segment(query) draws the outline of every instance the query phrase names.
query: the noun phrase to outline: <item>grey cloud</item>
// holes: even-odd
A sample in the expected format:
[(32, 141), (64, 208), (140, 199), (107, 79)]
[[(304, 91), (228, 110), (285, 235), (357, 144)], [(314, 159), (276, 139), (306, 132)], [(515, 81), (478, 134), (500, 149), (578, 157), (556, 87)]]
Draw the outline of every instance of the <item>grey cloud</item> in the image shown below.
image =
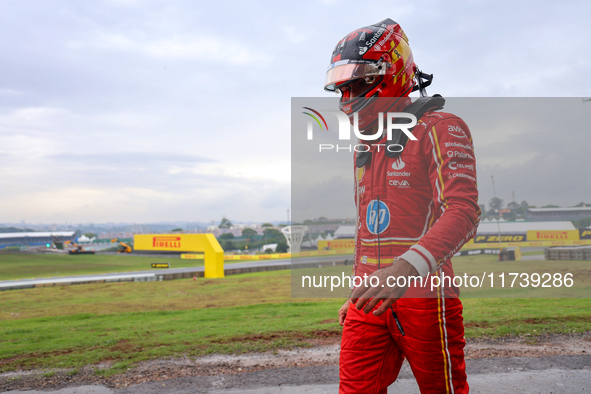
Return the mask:
[(478, 169), (479, 188), (480, 194), (480, 203), (488, 204), (489, 199), (493, 196), (490, 176), (494, 175), (497, 197), (501, 198), (507, 203), (511, 201), (513, 191), (517, 201), (527, 200), (530, 204), (540, 206), (551, 204), (566, 206), (573, 206), (582, 201), (588, 201), (591, 197), (591, 187), (588, 182), (589, 172), (587, 168), (591, 168), (591, 159), (587, 156), (571, 156), (568, 162), (558, 155), (541, 155), (521, 165), (507, 168), (496, 166), (489, 166)]
[[(497, 196), (508, 202), (512, 200), (512, 192), (515, 192), (517, 201), (526, 200), (531, 204), (540, 205), (553, 204), (567, 206), (571, 206), (591, 197), (591, 185), (583, 180), (588, 178), (591, 161), (589, 150), (591, 143), (591, 119), (588, 115), (591, 107), (585, 106), (580, 99), (562, 98), (515, 98), (511, 99), (474, 99), (473, 103), (490, 103), (481, 107), (490, 110), (488, 115), (481, 114), (482, 118), (477, 116), (466, 116), (475, 141), (478, 167), (478, 177), (481, 203), (487, 203), (493, 194), (490, 176), (494, 174)], [(501, 132), (508, 127), (513, 127), (517, 132), (496, 140), (481, 133)], [(479, 136), (489, 141), (485, 144), (478, 144)]]
[(352, 171), (344, 171), (343, 176), (329, 177), (319, 183), (312, 183), (305, 185), (301, 184), (292, 187), (292, 217), (294, 221), (302, 222), (307, 219), (318, 217), (337, 218), (355, 218), (355, 211), (352, 182)]
[[(562, 98), (449, 98), (443, 111), (461, 115), (470, 127), (475, 144), (480, 202), (486, 204), (493, 195), (491, 180), (491, 174), (495, 179), (497, 196), (510, 203), (513, 190), (518, 201), (524, 200), (539, 206), (550, 204), (569, 206), (591, 199), (591, 186), (588, 181), (591, 158), (588, 151), (591, 144), (591, 106), (585, 106), (580, 99)], [(317, 143), (348, 144), (352, 141), (338, 141), (336, 134), (315, 132), (313, 142), (305, 139), (304, 134), (306, 118), (297, 115), (308, 100), (310, 107), (318, 109), (335, 107), (334, 99), (299, 99), (293, 101), (292, 139), (292, 203), (294, 214), (300, 220), (316, 216), (339, 217), (353, 217), (353, 156), (346, 151), (338, 153), (331, 151), (318, 153)], [(336, 127), (331, 118), (327, 117), (329, 131)]]
[[(264, 196), (259, 202), (258, 200), (258, 205), (261, 208), (271, 210), (280, 210), (285, 209), (290, 206), (291, 196), (290, 190), (285, 188), (280, 185), (271, 185), (272, 187), (265, 191)], [(256, 204), (257, 202), (253, 202)]]
[[(254, 181), (231, 176), (192, 172), (201, 165), (224, 164), (227, 158), (240, 156), (247, 160), (271, 160), (289, 155), (286, 140), (288, 116), (278, 116), (266, 125), (270, 113), (280, 113), (295, 96), (329, 96), (321, 88), (334, 44), (351, 30), (390, 17), (400, 22), (408, 36), (417, 62), (424, 71), (436, 74), (430, 93), (482, 96), (544, 96), (591, 95), (590, 25), (585, 19), (591, 8), (589, 2), (571, 2), (567, 8), (556, 2), (540, 1), (535, 8), (520, 2), (494, 1), (446, 3), (430, 1), (423, 5), (383, 6), (377, 15), (375, 7), (360, 7), (355, 1), (341, 1), (336, 4), (251, 2), (213, 3), (119, 0), (88, 3), (64, 1), (59, 6), (46, 2), (0, 2), (0, 113), (7, 114), (22, 108), (59, 108), (64, 110), (44, 123), (32, 124), (20, 118), (4, 125), (1, 136), (30, 134), (36, 138), (20, 143), (12, 156), (0, 153), (0, 183), (10, 185), (14, 205), (26, 194), (78, 185), (107, 191), (136, 186), (157, 193), (190, 191), (195, 196), (189, 206), (150, 196), (145, 202), (172, 216), (203, 207), (212, 212), (239, 205), (244, 215), (279, 210), (278, 218), (283, 218), (282, 204), (288, 205), (290, 189), (284, 182)], [(576, 181), (583, 171), (565, 164), (573, 161), (588, 163), (584, 153), (586, 142), (582, 129), (568, 129), (573, 145), (551, 132), (524, 132), (506, 143), (494, 138), (482, 145), (477, 141), (477, 158), (488, 165), (479, 165), (481, 195), (490, 197), (489, 174), (494, 172), (503, 199), (512, 188), (534, 182), (528, 189), (557, 203), (570, 201), (560, 188), (535, 189), (548, 181), (543, 174), (518, 172), (542, 169), (557, 178), (561, 189)], [(351, 194), (351, 161), (344, 160), (342, 181), (338, 181), (341, 162), (334, 165), (295, 159), (312, 185), (323, 186), (313, 167), (328, 169), (324, 179), (335, 188)], [(110, 153), (114, 150), (174, 151), (178, 147), (180, 154)], [(190, 56), (160, 46), (176, 43), (192, 51)], [(521, 158), (521, 169), (502, 166), (527, 151), (529, 156)], [(329, 17), (342, 9), (356, 12), (340, 12), (340, 18)], [(550, 150), (561, 159), (553, 162)], [(27, 211), (24, 207), (21, 213), (28, 221)], [(586, 190), (572, 189), (574, 195)], [(175, 137), (163, 142), (162, 136)]]

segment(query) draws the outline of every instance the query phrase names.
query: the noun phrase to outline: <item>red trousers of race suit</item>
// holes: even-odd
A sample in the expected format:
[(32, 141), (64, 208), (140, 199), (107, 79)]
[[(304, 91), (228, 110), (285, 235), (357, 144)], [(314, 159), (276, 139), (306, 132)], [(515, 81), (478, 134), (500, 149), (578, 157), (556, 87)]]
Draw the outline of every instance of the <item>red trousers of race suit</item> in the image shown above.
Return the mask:
[(387, 389), (396, 379), (405, 357), (408, 361), (422, 393), (450, 393), (461, 394), (470, 392), (466, 378), (463, 348), (465, 344), (461, 301), (456, 298), (423, 298), (419, 299), (403, 298), (395, 303), (393, 308), (406, 335), (402, 336), (390, 310), (378, 317), (357, 310), (353, 304), (349, 306), (342, 337), (340, 359), (340, 394), (359, 393), (376, 394), (387, 393)]

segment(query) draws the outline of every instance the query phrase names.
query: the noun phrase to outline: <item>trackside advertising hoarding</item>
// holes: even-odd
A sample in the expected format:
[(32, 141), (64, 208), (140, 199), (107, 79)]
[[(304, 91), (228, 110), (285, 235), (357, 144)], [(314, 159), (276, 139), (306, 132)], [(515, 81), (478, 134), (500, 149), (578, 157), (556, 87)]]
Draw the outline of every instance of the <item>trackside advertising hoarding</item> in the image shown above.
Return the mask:
[(530, 241), (578, 241), (580, 238), (580, 234), (578, 230), (565, 230), (561, 231), (551, 230), (547, 230), (545, 231), (527, 231), (527, 240)]
[(318, 241), (318, 250), (323, 250), (350, 249), (354, 249), (355, 245), (354, 239), (339, 239), (335, 240), (330, 241), (326, 240), (322, 240)]
[[(527, 233), (501, 234), (501, 243), (502, 247), (537, 247), (585, 245), (591, 245), (591, 230), (585, 229), (580, 230), (554, 231), (555, 230), (533, 231), (532, 241), (529, 241)], [(484, 247), (499, 247), (499, 236), (495, 234), (477, 234), (473, 239), (464, 244), (463, 249), (468, 249)], [(355, 246), (354, 239), (340, 239), (332, 241), (323, 240), (318, 242), (318, 250), (335, 250), (340, 249), (353, 250)], [(554, 239), (550, 241), (547, 239)]]
[(224, 276), (223, 258), (223, 250), (213, 234), (136, 234), (134, 237), (134, 250), (155, 251), (180, 252), (204, 252), (205, 264), (205, 277), (215, 278)]

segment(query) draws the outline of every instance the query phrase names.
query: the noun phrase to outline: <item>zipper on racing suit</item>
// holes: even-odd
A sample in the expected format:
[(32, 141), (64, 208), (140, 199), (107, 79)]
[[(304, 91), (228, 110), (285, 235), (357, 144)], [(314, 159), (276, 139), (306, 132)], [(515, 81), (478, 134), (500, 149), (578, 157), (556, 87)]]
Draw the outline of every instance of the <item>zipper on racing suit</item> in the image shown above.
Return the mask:
[[(381, 256), (380, 233), (379, 227), (380, 215), (380, 200), (379, 196), (376, 196), (377, 202), (377, 233), (378, 255), (378, 270), (380, 269), (381, 263)], [(398, 318), (396, 313), (391, 305), (390, 307), (392, 315), (399, 330), (401, 335), (405, 337), (405, 332)]]
[[(377, 235), (377, 256), (378, 264), (377, 269), (379, 270), (381, 267), (381, 255), (380, 232), (379, 226), (380, 222), (380, 197), (376, 196), (377, 205), (376, 210), (377, 212), (376, 223), (374, 226), (374, 230)], [(405, 332), (391, 304), (390, 308), (392, 315), (399, 330), (402, 336), (405, 336)], [(357, 211), (357, 218), (359, 218), (359, 193), (358, 180), (357, 175), (355, 175), (356, 187), (356, 191), (357, 205), (356, 203)], [(373, 177), (371, 177), (371, 182), (373, 187)], [(357, 237), (358, 227), (356, 230), (356, 239)], [(357, 245), (357, 238), (354, 243)]]
[[(376, 217), (377, 229), (376, 231), (377, 235), (377, 239), (378, 251), (377, 255), (378, 259), (378, 270), (380, 269), (381, 261), (380, 228), (379, 230), (380, 214), (380, 200), (379, 196), (376, 196), (377, 204), (377, 219)], [(406, 336), (404, 330), (393, 308), (391, 304), (391, 312), (397, 326), (402, 336)]]
[(397, 315), (393, 309), (392, 305), (390, 306), (392, 315), (399, 330), (402, 336), (405, 336), (405, 333), (401, 324), (397, 316)]
[(380, 231), (379, 227), (380, 223), (380, 200), (379, 196), (375, 196), (377, 197), (377, 203), (376, 212), (377, 210), (376, 225), (374, 228), (378, 228), (375, 230), (377, 234), (378, 256), (378, 271), (380, 268), (381, 264), (380, 257), (381, 259), (380, 248)]

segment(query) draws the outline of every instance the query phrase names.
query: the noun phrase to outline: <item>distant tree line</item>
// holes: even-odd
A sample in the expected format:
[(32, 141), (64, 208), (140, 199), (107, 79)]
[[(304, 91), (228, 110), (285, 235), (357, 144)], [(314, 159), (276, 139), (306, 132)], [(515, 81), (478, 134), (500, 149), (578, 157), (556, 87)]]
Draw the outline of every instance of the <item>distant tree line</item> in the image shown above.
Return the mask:
[[(480, 204), (481, 214), (481, 219), (495, 219), (502, 218), (508, 221), (514, 221), (517, 219), (524, 219), (527, 209), (537, 207), (533, 205), (529, 205), (527, 201), (522, 201), (521, 203), (513, 202), (508, 203), (506, 207), (504, 207), (502, 199), (494, 197), (489, 200), (489, 209), (487, 210), (485, 204)], [(591, 225), (591, 218), (585, 218), (580, 220), (573, 220), (572, 222), (575, 227), (586, 227)], [(583, 202), (581, 202), (574, 207), (587, 207), (591, 205)], [(558, 205), (546, 205), (541, 208), (560, 208)]]
[(28, 232), (35, 232), (35, 230), (26, 228), (24, 229), (22, 229), (14, 227), (0, 227), (0, 233), (9, 233)]
[(525, 200), (520, 203), (510, 201), (504, 209), (504, 200), (493, 196), (489, 201), (489, 208), (488, 210), (484, 204), (480, 204), (481, 214), (482, 219), (495, 219), (502, 218), (509, 221), (513, 221), (519, 218), (524, 218), (528, 208), (532, 208), (536, 207), (528, 204)]
[[(267, 244), (277, 244), (276, 253), (283, 253), (287, 252), (288, 248), (286, 240), (284, 236), (279, 230), (272, 228), (274, 226), (269, 223), (265, 223), (261, 226), (264, 228), (263, 235), (259, 235), (255, 230), (248, 228), (242, 230), (240, 239), (238, 239), (231, 233), (226, 233), (222, 234), (217, 238), (224, 251), (238, 250), (245, 251), (257, 250)], [(228, 229), (234, 226), (228, 218), (223, 218), (218, 227), (221, 229)], [(265, 251), (270, 253), (270, 250)]]

